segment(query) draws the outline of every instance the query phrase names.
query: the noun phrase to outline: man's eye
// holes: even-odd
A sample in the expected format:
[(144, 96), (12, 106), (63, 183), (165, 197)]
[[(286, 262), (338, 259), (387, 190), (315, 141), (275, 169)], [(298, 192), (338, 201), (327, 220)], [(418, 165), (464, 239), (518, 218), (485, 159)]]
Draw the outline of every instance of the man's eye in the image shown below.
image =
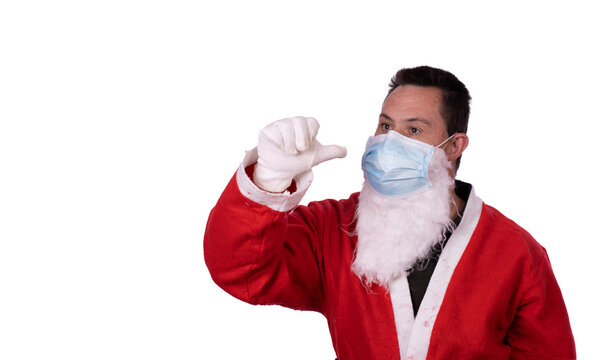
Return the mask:
[(414, 134), (418, 134), (421, 133), (421, 130), (417, 128), (413, 127), (411, 128), (410, 129), (410, 133)]
[(382, 123), (381, 126), (382, 129), (385, 130), (390, 130), (390, 125), (387, 123)]

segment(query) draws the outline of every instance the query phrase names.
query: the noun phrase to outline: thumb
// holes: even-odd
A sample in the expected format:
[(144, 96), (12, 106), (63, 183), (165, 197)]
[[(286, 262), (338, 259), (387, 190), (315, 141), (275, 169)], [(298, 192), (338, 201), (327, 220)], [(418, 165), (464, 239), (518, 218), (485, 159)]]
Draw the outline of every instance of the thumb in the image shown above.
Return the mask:
[(317, 142), (317, 148), (315, 152), (315, 155), (312, 166), (315, 166), (323, 162), (336, 158), (342, 158), (346, 156), (347, 152), (346, 148), (342, 146), (334, 145), (323, 145)]

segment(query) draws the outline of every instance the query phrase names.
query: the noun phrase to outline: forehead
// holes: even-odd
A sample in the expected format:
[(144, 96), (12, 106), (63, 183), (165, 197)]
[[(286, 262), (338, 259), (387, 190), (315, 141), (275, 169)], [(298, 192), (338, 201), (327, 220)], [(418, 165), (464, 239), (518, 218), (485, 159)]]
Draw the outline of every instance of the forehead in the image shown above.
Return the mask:
[(386, 99), (382, 108), (382, 112), (390, 116), (403, 120), (410, 118), (424, 118), (430, 121), (443, 121), (441, 114), (442, 101), (443, 97), (441, 89), (434, 87), (426, 87), (410, 85), (404, 85), (396, 88)]

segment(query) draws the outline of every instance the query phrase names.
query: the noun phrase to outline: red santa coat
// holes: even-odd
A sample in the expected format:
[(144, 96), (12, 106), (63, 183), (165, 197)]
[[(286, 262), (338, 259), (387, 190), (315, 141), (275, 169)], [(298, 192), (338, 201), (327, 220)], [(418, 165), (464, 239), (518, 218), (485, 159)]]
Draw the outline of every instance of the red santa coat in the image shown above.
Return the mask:
[[(255, 153), (249, 155), (223, 193), (208, 219), (204, 242), (205, 261), (214, 281), (228, 293), (251, 304), (276, 304), (295, 309), (317, 311), (326, 316), (335, 352), (340, 360), (363, 359), (575, 359), (575, 349), (566, 309), (545, 250), (524, 230), (495, 209), (485, 204), (471, 191), (462, 220), (443, 250), (415, 319), (407, 279), (404, 275), (390, 283), (390, 292), (378, 287), (366, 288), (350, 269), (357, 240), (354, 219), (358, 193), (345, 200), (327, 200), (296, 207), (305, 190), (290, 194), (269, 194), (254, 186), (244, 168), (255, 160)], [(299, 189), (306, 189), (312, 176), (308, 174), (297, 180)]]

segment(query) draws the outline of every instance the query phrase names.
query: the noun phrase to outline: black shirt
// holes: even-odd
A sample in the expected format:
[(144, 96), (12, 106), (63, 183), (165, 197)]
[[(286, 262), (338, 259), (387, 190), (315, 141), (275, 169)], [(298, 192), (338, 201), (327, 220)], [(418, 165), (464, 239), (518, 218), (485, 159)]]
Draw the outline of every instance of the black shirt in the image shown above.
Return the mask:
[[(445, 235), (445, 239), (433, 247), (429, 256), (424, 259), (419, 260), (409, 272), (407, 277), (409, 285), (414, 315), (415, 317), (422, 301), (443, 248), (451, 236), (451, 232), (447, 232)], [(471, 190), (472, 189), (471, 185), (457, 181), (455, 182), (455, 192), (457, 196), (465, 201), (465, 206)], [(454, 229), (457, 227), (461, 220), (462, 213), (454, 220), (455, 224)]]

